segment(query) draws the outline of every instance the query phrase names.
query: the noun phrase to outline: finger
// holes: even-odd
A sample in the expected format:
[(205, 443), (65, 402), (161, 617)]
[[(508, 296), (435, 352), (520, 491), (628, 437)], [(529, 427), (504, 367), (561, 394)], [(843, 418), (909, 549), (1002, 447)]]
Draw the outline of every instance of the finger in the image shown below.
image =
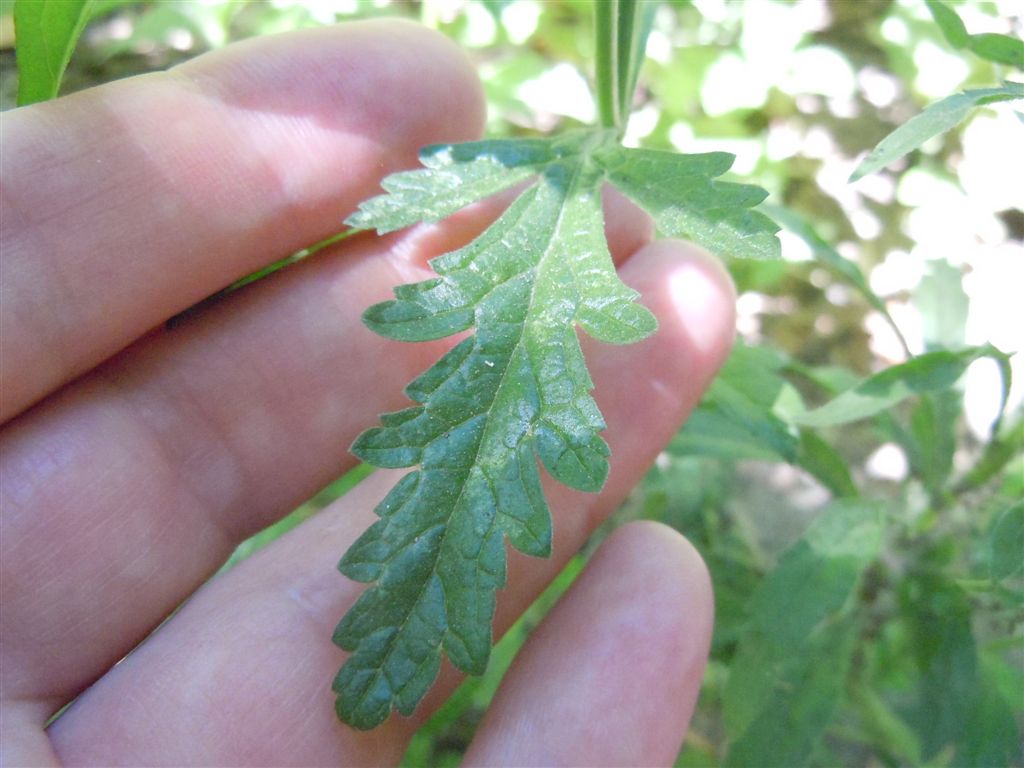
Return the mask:
[(473, 139), (481, 130), (483, 111), (479, 81), (464, 54), (446, 38), (413, 24), (375, 21), (256, 39), (213, 52), (169, 72), (120, 81), (49, 103), (5, 113), (0, 156), (6, 181), (0, 188), (2, 282), (0, 286), (0, 319), (6, 332), (0, 351), (0, 420), (4, 420), (185, 308), (255, 269), (337, 232), (358, 202), (376, 191), (382, 173), (414, 165), (417, 149), (428, 142)]
[(579, 579), (529, 639), (508, 672), (465, 757), (464, 765), (553, 766), (566, 765), (673, 766), (695, 705), (707, 659), (713, 620), (713, 601), (708, 573), (697, 551), (673, 529), (654, 523), (635, 523), (622, 528), (604, 542)]
[[(191, 762), (222, 762), (233, 744), (246, 744), (248, 762), (335, 763), (384, 762), (401, 754), (405, 739), (458, 680), (452, 668), (444, 667), (439, 685), (412, 719), (393, 718), (374, 732), (357, 734), (335, 722), (329, 685), (343, 655), (329, 642), (333, 626), (364, 587), (340, 578), (334, 570), (339, 555), (372, 520), (371, 510), (399, 474), (378, 472), (333, 506), (201, 590), (169, 623), (83, 695), (54, 726), (51, 733), (63, 759), (108, 764), (153, 761), (157, 748), (170, 750), (165, 760)], [(554, 553), (550, 560), (539, 561), (515, 554), (510, 557), (509, 588), (500, 594), (496, 627), (502, 632), (633, 487), (691, 409), (726, 354), (732, 338), (733, 296), (727, 276), (709, 257), (684, 244), (660, 242), (644, 248), (623, 266), (623, 277), (639, 290), (661, 324), (659, 332), (644, 342), (626, 347), (588, 345), (596, 396), (609, 424), (607, 436), (613, 450), (611, 474), (601, 495), (586, 494), (548, 483), (547, 497), (554, 514)], [(146, 724), (162, 723), (156, 738)]]
[[(501, 199), (468, 209), (441, 225), (419, 228), (407, 237), (359, 240), (252, 287), (170, 333), (156, 334), (12, 422), (0, 436), (3, 578), (0, 589), (5, 608), (0, 620), (5, 637), (3, 683), (8, 694), (66, 700), (120, 658), (221, 564), (236, 544), (320, 489), (356, 462), (346, 449), (379, 412), (404, 406), (401, 389), (449, 344), (398, 344), (372, 335), (357, 319), (367, 303), (386, 298), (395, 282), (426, 278), (425, 257), (460, 245), (480, 231), (501, 209)], [(646, 217), (620, 197), (609, 201), (609, 238), (618, 258), (650, 231)]]

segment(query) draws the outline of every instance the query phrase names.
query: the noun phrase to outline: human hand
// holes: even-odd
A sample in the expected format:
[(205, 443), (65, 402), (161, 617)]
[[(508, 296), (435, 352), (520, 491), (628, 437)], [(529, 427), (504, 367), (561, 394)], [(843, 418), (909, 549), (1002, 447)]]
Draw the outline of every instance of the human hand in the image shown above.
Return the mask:
[[(402, 407), (401, 387), (436, 356), (444, 344), (401, 344), (376, 337), (358, 322), (363, 308), (388, 296), (392, 285), (428, 275), (425, 259), (466, 242), (496, 213), (481, 205), (443, 223), (382, 238), (358, 236), (196, 313), (170, 331), (164, 322), (230, 282), (333, 232), (385, 173), (412, 166), (422, 144), (476, 138), (484, 109), (476, 74), (453, 44), (412, 24), (369, 22), (250, 41), (204, 56), (166, 73), (135, 78), (3, 115), (2, 248), (0, 376), (1, 646), (3, 764), (293, 765), (397, 763), (415, 729), (457, 684), (457, 671), (445, 664), (438, 684), (412, 718), (394, 717), (373, 732), (357, 733), (335, 720), (330, 682), (344, 655), (329, 641), (334, 625), (363, 589), (335, 572), (337, 559), (366, 526), (396, 473), (378, 471), (337, 503), (200, 589), (235, 546), (354, 465), (345, 448), (380, 412)], [(699, 688), (711, 626), (710, 588), (701, 560), (681, 536), (662, 526), (633, 523), (611, 536), (517, 658), (467, 755), (467, 763), (668, 765), (675, 757)], [(503, 632), (633, 487), (696, 402), (729, 349), (733, 326), (732, 289), (721, 267), (689, 245), (650, 242), (650, 222), (618, 197), (608, 204), (612, 254), (662, 325), (655, 337), (629, 347), (586, 344), (613, 455), (609, 482), (597, 496), (547, 484), (554, 521), (554, 556), (543, 562), (510, 552), (509, 585), (500, 595), (496, 631)], [(45, 732), (46, 720), (76, 695), (75, 703)], [(189, 602), (151, 636), (146, 636), (188, 596)]]

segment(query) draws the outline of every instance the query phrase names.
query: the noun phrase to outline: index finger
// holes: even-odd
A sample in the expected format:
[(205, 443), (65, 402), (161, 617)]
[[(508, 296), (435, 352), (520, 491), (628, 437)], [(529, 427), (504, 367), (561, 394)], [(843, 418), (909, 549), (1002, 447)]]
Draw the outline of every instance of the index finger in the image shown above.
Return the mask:
[(0, 190), (2, 280), (0, 284), (0, 321), (5, 330), (0, 352), (0, 421), (5, 420), (197, 301), (266, 264), (337, 232), (358, 202), (376, 191), (382, 174), (415, 164), (415, 151), (425, 143), (471, 139), (480, 133), (484, 110), (479, 83), (465, 55), (448, 39), (410, 23), (371, 21), (252, 40), (208, 54), (171, 71), (117, 82), (52, 102), (6, 113), (0, 156), (5, 175)]

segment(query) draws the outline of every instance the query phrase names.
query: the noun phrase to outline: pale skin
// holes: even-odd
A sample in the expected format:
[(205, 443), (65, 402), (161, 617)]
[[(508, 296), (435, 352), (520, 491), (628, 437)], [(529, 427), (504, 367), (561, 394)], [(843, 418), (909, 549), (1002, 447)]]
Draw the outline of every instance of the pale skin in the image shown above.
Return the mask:
[[(477, 76), (461, 51), (439, 36), (409, 24), (374, 22), (250, 41), (201, 57), (170, 72), (135, 78), (3, 115), (0, 433), (2, 757), (3, 765), (378, 765), (398, 762), (415, 730), (457, 685), (461, 675), (449, 665), (412, 718), (394, 717), (373, 732), (355, 732), (335, 719), (330, 682), (345, 655), (329, 641), (333, 627), (363, 589), (334, 570), (338, 558), (366, 526), (397, 474), (380, 471), (321, 513), (218, 579), (203, 585), (236, 546), (355, 464), (345, 449), (381, 412), (405, 405), (400, 389), (450, 342), (405, 345), (376, 337), (358, 321), (365, 306), (388, 297), (392, 285), (427, 277), (426, 259), (464, 243), (495, 216), (495, 204), (477, 206), (444, 223), (383, 237), (360, 236), (214, 304), (167, 331), (166, 320), (247, 273), (331, 234), (386, 173), (412, 166), (423, 143), (476, 139), (482, 131), (484, 105)], [(706, 663), (713, 603), (706, 569), (690, 544), (666, 526), (638, 522), (612, 535), (517, 658), (467, 754), (467, 765), (671, 765), (683, 739)], [(716, 260), (682, 242), (651, 242), (651, 222), (620, 198), (608, 196), (609, 239), (624, 280), (638, 289), (662, 326), (656, 336), (628, 348), (585, 343), (614, 458), (607, 486), (596, 496), (545, 483), (556, 532), (550, 561), (510, 553), (509, 586), (500, 593), (495, 632), (506, 629), (636, 483), (685, 418), (727, 354), (733, 335), (733, 290)], [(76, 696), (75, 704), (47, 730), (51, 714)], [(187, 597), (185, 607), (151, 633)]]

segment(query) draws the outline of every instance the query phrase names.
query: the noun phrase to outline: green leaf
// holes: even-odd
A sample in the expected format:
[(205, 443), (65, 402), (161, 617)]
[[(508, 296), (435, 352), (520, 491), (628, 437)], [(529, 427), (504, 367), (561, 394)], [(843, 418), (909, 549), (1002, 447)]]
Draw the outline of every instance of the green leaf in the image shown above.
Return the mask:
[[(965, 706), (976, 691), (977, 658), (970, 617), (970, 606), (964, 592), (938, 574), (923, 577), (913, 590), (907, 589), (907, 598), (919, 601), (910, 610), (913, 647), (916, 662), (922, 674), (919, 685), (917, 718), (926, 726), (927, 752), (933, 755), (962, 725)], [(955, 694), (951, 699), (946, 696)]]
[(792, 419), (796, 424), (814, 427), (832, 426), (864, 419), (888, 409), (912, 395), (944, 391), (952, 387), (973, 361), (985, 357), (992, 358), (999, 363), (1003, 372), (1003, 389), (1000, 402), (1005, 405), (1009, 384), (1008, 357), (990, 344), (954, 352), (944, 350), (923, 354), (905, 363), (891, 367), (862, 381), (819, 408), (794, 415)]
[(950, 129), (963, 120), (972, 108), (981, 105), (1024, 98), (1024, 84), (1008, 81), (999, 87), (969, 90), (945, 98), (930, 105), (919, 114), (913, 117), (882, 140), (858, 166), (850, 177), (851, 183), (886, 166), (915, 149), (929, 139)]
[(982, 675), (979, 682), (977, 699), (967, 715), (967, 722), (958, 741), (954, 765), (972, 768), (988, 768), (992, 766), (1020, 766), (1024, 760), (1024, 743), (1015, 713), (1022, 708), (1020, 697), (1009, 702), (1001, 696), (995, 683), (986, 675)]
[(797, 768), (810, 764), (812, 752), (832, 718), (842, 692), (854, 651), (858, 627), (852, 616), (844, 615), (832, 623), (824, 625), (814, 635), (790, 650), (796, 656), (784, 660), (774, 649), (760, 648), (751, 651), (751, 639), (743, 638), (742, 654), (734, 662), (728, 681), (739, 680), (739, 685), (726, 687), (726, 705), (746, 694), (756, 694), (759, 707), (751, 722), (731, 744), (724, 763), (727, 768), (746, 768), (750, 766), (783, 766)]
[(980, 57), (994, 62), (1008, 65), (1024, 71), (1024, 41), (1003, 34), (993, 33), (980, 33), (971, 35), (968, 41), (968, 46), (971, 51)]
[(919, 765), (921, 748), (920, 740), (914, 731), (877, 691), (862, 681), (856, 681), (851, 688), (852, 698), (865, 729), (875, 744), (898, 757), (904, 765)]
[(953, 490), (957, 493), (980, 487), (992, 479), (1009, 463), (1015, 460), (1024, 461), (1024, 417), (1010, 425), (1002, 432), (994, 430), (982, 454), (966, 474), (956, 484)]
[(1024, 571), (1024, 502), (1020, 502), (1002, 512), (993, 526), (989, 536), (990, 560), (990, 573), (993, 581), (1000, 581)]
[(976, 768), (986, 768), (993, 765), (1014, 765), (1020, 756), (1019, 732), (1013, 722), (1013, 717), (994, 684), (985, 675), (980, 663), (977, 644), (973, 631), (971, 601), (963, 591), (939, 574), (931, 574), (905, 584), (901, 597), (911, 632), (910, 640), (919, 672), (914, 700), (906, 713), (906, 719), (915, 729), (922, 742), (922, 756), (929, 765), (932, 758), (955, 751), (950, 765)]
[(853, 497), (858, 495), (858, 491), (853, 481), (846, 461), (834, 448), (812, 430), (801, 428), (799, 449), (796, 464), (818, 480), (836, 497)]
[(923, 479), (927, 489), (936, 497), (944, 488), (952, 471), (953, 457), (956, 446), (956, 430), (962, 407), (962, 399), (959, 392), (947, 390), (937, 393), (922, 395), (912, 410), (910, 416), (910, 428), (909, 461), (914, 472)]
[(780, 354), (764, 347), (752, 347), (737, 343), (727, 361), (696, 409), (670, 444), (668, 451), (674, 455), (698, 455), (730, 460), (751, 459), (786, 462), (804, 469), (837, 496), (856, 496), (857, 492), (844, 459), (820, 437), (808, 429), (797, 430), (787, 423), (785, 404), (801, 401), (795, 390), (781, 375), (788, 361)]
[(882, 529), (881, 506), (849, 499), (831, 504), (796, 544), (786, 551), (751, 599), (750, 616), (735, 657), (723, 697), (725, 725), (732, 744), (725, 765), (806, 765), (832, 715), (842, 693), (859, 626), (849, 607), (866, 566), (879, 555)]
[(699, 406), (689, 417), (683, 430), (674, 437), (668, 447), (669, 452), (676, 456), (703, 456), (733, 461), (745, 459), (772, 461), (784, 461), (778, 452), (761, 441), (754, 439), (745, 424), (722, 412), (710, 401)]
[[(724, 458), (775, 458), (790, 462), (796, 461), (798, 437), (772, 410), (787, 384), (778, 374), (783, 362), (766, 349), (737, 344), (703, 399), (698, 410), (673, 442), (673, 452), (718, 456)], [(731, 452), (721, 452), (727, 443), (731, 446)]]
[(562, 571), (494, 646), (487, 670), (483, 676), (467, 678), (425, 724), (417, 730), (401, 763), (401, 768), (436, 767), (439, 763), (439, 758), (450, 750), (457, 755), (456, 764), (460, 764), (464, 747), (459, 744), (468, 740), (479, 719), (479, 713), (487, 709), (499, 688), (506, 673), (533, 630), (561, 598), (583, 570), (586, 559), (581, 552), (573, 557)]
[(487, 11), (491, 13), (492, 16), (497, 23), (501, 23), (501, 16), (506, 7), (511, 6), (514, 0), (481, 0), (481, 3)]
[(966, 46), (970, 37), (963, 22), (956, 13), (943, 3), (938, 0), (926, 0), (927, 7), (936, 23), (940, 28), (947, 41), (955, 48), (959, 49)]
[(1004, 34), (992, 33), (969, 34), (963, 22), (956, 12), (938, 0), (926, 0), (929, 11), (946, 39), (954, 48), (961, 49), (966, 48), (980, 57), (993, 62), (1010, 65), (1024, 70), (1024, 41)]
[[(421, 220), (435, 221), (478, 199), (530, 178), (534, 180), (494, 224), (467, 246), (432, 260), (436, 278), (395, 288), (395, 299), (369, 308), (363, 317), (371, 329), (392, 339), (418, 342), (476, 329), (405, 389), (415, 406), (381, 416), (381, 426), (363, 432), (351, 449), (361, 459), (381, 467), (419, 467), (403, 477), (376, 509), (380, 519), (347, 551), (338, 568), (355, 581), (374, 582), (338, 625), (334, 640), (352, 654), (335, 679), (338, 716), (359, 729), (374, 727), (394, 709), (410, 714), (435, 679), (443, 652), (460, 670), (479, 675), (488, 663), (496, 592), (505, 582), (505, 536), (524, 553), (545, 557), (551, 548), (551, 519), (541, 489), (538, 459), (555, 479), (578, 490), (599, 491), (608, 472), (608, 447), (598, 434), (605, 424), (589, 392), (592, 386), (577, 338), (576, 324), (599, 341), (633, 343), (655, 331), (655, 317), (635, 302), (637, 294), (617, 279), (604, 236), (600, 190), (607, 180), (640, 201), (655, 201), (655, 215), (672, 223), (673, 230), (711, 248), (759, 256), (775, 229), (767, 219), (744, 218), (764, 194), (745, 186), (711, 181), (731, 163), (722, 155), (675, 156), (620, 147), (612, 130), (587, 130), (548, 139), (489, 141), (426, 148), (422, 156), (425, 169), (396, 174), (382, 182), (388, 194), (365, 202), (347, 224), (389, 232)], [(664, 178), (671, 179), (677, 198), (653, 189)]]
[(18, 68), (18, 106), (47, 100), (56, 96), (64, 72), (79, 37), (90, 17), (93, 0), (17, 0), (14, 9), (14, 18), (16, 33), (16, 56)]
[(689, 238), (722, 257), (764, 259), (779, 258), (781, 246), (775, 234), (780, 228), (765, 215), (751, 209), (765, 199), (767, 193), (759, 187), (710, 180), (727, 171), (735, 157), (723, 152), (690, 155), (643, 149), (627, 150), (617, 146), (607, 151), (602, 159), (610, 182), (653, 216), (660, 232), (671, 237)]
[(913, 292), (912, 301), (921, 314), (923, 340), (927, 349), (948, 348), (961, 348), (965, 342), (965, 331), (970, 303), (962, 285), (963, 271), (952, 266), (947, 261), (934, 261), (927, 264), (927, 269), (918, 286)]

